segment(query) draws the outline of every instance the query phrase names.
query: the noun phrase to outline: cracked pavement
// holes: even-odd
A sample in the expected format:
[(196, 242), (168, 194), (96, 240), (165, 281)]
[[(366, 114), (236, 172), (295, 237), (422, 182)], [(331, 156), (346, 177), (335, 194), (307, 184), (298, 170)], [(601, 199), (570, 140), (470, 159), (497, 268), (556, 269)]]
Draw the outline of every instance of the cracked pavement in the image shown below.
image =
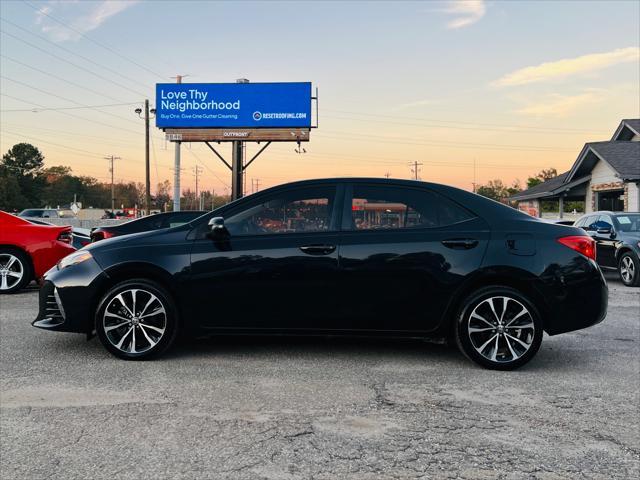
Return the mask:
[(37, 311), (36, 290), (0, 297), (0, 477), (15, 479), (183, 479), (486, 478), (515, 479), (639, 478), (640, 472), (640, 289), (625, 288), (613, 274), (607, 274), (610, 287), (609, 314), (603, 323), (589, 329), (545, 339), (534, 361), (514, 373), (481, 370), (451, 347), (408, 341), (346, 339), (220, 338), (182, 343), (159, 361), (126, 363), (109, 355), (95, 339), (87, 343), (81, 335), (44, 332), (29, 326)]

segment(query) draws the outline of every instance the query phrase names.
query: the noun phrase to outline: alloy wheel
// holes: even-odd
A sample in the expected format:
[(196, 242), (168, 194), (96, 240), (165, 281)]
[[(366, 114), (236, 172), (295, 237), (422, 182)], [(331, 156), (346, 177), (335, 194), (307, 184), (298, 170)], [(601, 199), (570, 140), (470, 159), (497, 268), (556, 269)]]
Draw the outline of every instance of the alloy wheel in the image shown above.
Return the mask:
[(0, 253), (0, 290), (8, 290), (16, 286), (22, 279), (25, 273), (25, 269), (23, 264), (18, 257), (10, 253)]
[(631, 283), (635, 277), (635, 265), (632, 258), (628, 256), (623, 257), (621, 262), (620, 269), (620, 273), (625, 283)]
[(529, 351), (534, 341), (535, 333), (535, 327), (533, 317), (529, 311), (522, 303), (515, 299), (507, 296), (495, 296), (484, 299), (474, 309), (468, 319), (468, 335), (473, 348), (483, 357), (491, 362), (506, 363), (516, 361)]
[(160, 299), (150, 291), (140, 288), (132, 288), (120, 292), (111, 298), (104, 311), (102, 320), (105, 336), (114, 347), (122, 352), (129, 354), (142, 354), (154, 348), (162, 339), (167, 328), (167, 313), (165, 307)]

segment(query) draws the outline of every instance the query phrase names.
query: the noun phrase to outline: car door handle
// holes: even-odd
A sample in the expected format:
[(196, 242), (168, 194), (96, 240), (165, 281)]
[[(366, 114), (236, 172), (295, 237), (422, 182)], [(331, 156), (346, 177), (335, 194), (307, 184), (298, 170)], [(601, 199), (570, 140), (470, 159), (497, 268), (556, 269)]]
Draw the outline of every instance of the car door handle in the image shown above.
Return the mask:
[(300, 249), (303, 252), (310, 255), (328, 255), (336, 250), (336, 246), (332, 245), (307, 245), (305, 246), (301, 246)]
[(478, 245), (478, 240), (472, 239), (448, 239), (441, 242), (445, 247), (453, 249), (472, 249)]

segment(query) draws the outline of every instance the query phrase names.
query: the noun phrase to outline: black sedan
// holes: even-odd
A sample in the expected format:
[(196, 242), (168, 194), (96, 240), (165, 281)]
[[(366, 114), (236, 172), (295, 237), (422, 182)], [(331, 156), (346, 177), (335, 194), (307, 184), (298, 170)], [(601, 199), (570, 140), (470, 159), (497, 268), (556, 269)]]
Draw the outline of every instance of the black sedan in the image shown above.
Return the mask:
[(583, 228), (597, 242), (597, 263), (604, 268), (617, 269), (621, 280), (626, 286), (640, 286), (640, 213), (630, 213), (601, 211), (585, 215), (576, 221), (575, 226)]
[(97, 334), (106, 349), (122, 359), (144, 359), (161, 354), (171, 346), (180, 330), (189, 335), (240, 334), (355, 335), (453, 339), (465, 355), (484, 367), (507, 370), (528, 363), (540, 346), (544, 331), (551, 335), (588, 327), (601, 321), (606, 315), (607, 285), (595, 260), (595, 242), (579, 228), (547, 224), (504, 205), (453, 187), (412, 181), (349, 178), (298, 182), (268, 189), (232, 203), (182, 226), (105, 240), (68, 256), (46, 274), (40, 296), (40, 313), (32, 325), (50, 330)]
[(172, 212), (160, 213), (146, 216), (120, 224), (107, 226), (96, 227), (91, 230), (90, 235), (92, 242), (118, 236), (173, 227), (187, 223), (207, 213), (207, 211), (180, 211), (178, 212)]

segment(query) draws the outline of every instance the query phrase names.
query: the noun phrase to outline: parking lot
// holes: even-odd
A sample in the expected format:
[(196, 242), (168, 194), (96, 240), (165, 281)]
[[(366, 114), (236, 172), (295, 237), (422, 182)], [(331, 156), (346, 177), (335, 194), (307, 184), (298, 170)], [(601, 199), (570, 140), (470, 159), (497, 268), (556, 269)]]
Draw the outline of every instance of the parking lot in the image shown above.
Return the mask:
[(609, 314), (605, 321), (593, 328), (546, 339), (536, 359), (516, 372), (484, 371), (462, 357), (454, 347), (388, 340), (221, 338), (183, 343), (160, 361), (127, 363), (110, 356), (95, 339), (88, 342), (80, 335), (43, 332), (29, 326), (37, 311), (36, 290), (0, 297), (1, 419), (0, 477), (10, 479), (67, 478), (265, 478), (269, 479), (346, 478), (637, 478), (640, 470), (640, 422), (638, 413), (640, 382), (640, 289), (625, 288), (613, 274), (607, 274), (610, 286)]

